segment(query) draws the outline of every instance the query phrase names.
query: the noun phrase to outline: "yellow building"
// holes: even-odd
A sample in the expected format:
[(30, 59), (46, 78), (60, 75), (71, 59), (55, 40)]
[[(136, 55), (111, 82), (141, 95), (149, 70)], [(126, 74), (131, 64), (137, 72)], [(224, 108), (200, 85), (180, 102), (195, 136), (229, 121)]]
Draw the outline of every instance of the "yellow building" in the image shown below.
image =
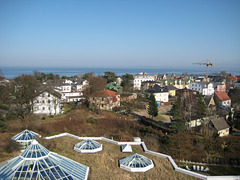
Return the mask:
[(176, 96), (176, 92), (177, 88), (171, 85), (167, 86), (166, 85), (166, 89), (168, 90), (170, 96), (172, 97)]
[(228, 136), (229, 134), (229, 128), (230, 128), (228, 124), (227, 123), (224, 118), (221, 117), (221, 118), (212, 119), (211, 121), (216, 130), (218, 131), (219, 137)]

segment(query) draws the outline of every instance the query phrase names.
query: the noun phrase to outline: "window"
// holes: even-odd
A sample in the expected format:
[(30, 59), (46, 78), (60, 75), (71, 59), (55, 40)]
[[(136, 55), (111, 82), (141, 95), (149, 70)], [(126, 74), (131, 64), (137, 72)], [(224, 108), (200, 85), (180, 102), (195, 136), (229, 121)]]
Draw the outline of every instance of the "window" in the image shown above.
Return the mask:
[(49, 103), (52, 101), (48, 100), (48, 104)]
[(42, 99), (42, 103), (45, 103), (44, 99), (43, 101)]
[(48, 97), (50, 97), (50, 94), (48, 94)]
[(39, 103), (39, 100), (37, 100), (37, 103)]
[(42, 110), (45, 110), (45, 107), (43, 107)]
[(104, 101), (104, 98), (102, 98), (102, 101)]

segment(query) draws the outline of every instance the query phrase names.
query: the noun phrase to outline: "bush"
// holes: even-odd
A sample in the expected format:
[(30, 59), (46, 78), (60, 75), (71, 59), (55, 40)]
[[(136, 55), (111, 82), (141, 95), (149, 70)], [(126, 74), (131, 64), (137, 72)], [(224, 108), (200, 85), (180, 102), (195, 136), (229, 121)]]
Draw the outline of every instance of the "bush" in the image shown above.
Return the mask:
[(45, 120), (47, 118), (44, 116), (43, 115), (42, 120)]
[(3, 116), (0, 114), (0, 130), (1, 132), (5, 132), (7, 129), (7, 125)]
[(88, 119), (87, 118), (87, 123), (93, 124), (97, 124), (98, 122), (98, 120), (92, 117)]
[(21, 149), (21, 145), (15, 141), (11, 139), (9, 140), (8, 140), (4, 147), (4, 151), (8, 153), (11, 153), (15, 151), (19, 151)]
[(6, 115), (6, 119), (8, 120), (12, 120), (17, 119), (18, 115), (17, 117), (17, 114), (13, 113), (10, 113)]
[(1, 104), (0, 107), (0, 109), (7, 110), (9, 110), (9, 106), (5, 104)]

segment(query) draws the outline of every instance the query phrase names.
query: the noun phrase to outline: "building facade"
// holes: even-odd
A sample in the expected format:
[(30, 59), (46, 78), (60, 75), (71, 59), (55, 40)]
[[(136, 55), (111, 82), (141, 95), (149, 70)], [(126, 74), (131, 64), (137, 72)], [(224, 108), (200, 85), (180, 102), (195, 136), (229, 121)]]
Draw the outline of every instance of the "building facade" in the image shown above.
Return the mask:
[(214, 94), (214, 90), (213, 83), (203, 82), (194, 82), (189, 84), (189, 89), (197, 91), (203, 95), (212, 95)]
[(90, 95), (89, 100), (89, 107), (92, 108), (103, 110), (107, 110), (111, 111), (114, 107), (119, 107), (120, 105), (120, 93), (114, 91), (108, 90), (103, 90)]
[(156, 77), (155, 79), (155, 76), (151, 75), (147, 75), (143, 74), (144, 75), (138, 75), (134, 76), (133, 86), (135, 90), (141, 90), (141, 88), (142, 82), (147, 81), (155, 81)]
[(61, 99), (61, 94), (57, 92), (53, 91), (44, 91), (40, 93), (34, 98), (33, 105), (33, 113), (36, 114), (56, 115), (59, 114), (63, 113), (64, 110), (63, 105)]

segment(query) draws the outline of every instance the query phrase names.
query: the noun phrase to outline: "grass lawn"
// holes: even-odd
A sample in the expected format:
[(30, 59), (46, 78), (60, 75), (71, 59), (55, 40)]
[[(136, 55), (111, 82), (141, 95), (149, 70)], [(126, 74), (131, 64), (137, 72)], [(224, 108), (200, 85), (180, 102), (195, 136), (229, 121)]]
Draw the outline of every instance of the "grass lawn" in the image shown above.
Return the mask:
[[(174, 171), (170, 162), (166, 159), (158, 157), (144, 153), (141, 146), (132, 146), (133, 150), (133, 153), (121, 153), (121, 146), (106, 142), (102, 141), (97, 141), (103, 145), (103, 151), (97, 153), (89, 154), (85, 154), (79, 153), (73, 150), (75, 144), (81, 141), (73, 138), (67, 137), (62, 137), (50, 140), (42, 140), (41, 142), (44, 146), (50, 150), (90, 167), (89, 178), (87, 179), (125, 179), (171, 179), (196, 179), (196, 178)], [(119, 160), (126, 157), (136, 153), (143, 155), (153, 160), (155, 167), (152, 169), (144, 173), (137, 173), (129, 172), (120, 168), (119, 167)]]
[(160, 121), (165, 122), (167, 120), (165, 118), (160, 115), (158, 115), (158, 116), (153, 118), (153, 120), (157, 121), (158, 123)]

